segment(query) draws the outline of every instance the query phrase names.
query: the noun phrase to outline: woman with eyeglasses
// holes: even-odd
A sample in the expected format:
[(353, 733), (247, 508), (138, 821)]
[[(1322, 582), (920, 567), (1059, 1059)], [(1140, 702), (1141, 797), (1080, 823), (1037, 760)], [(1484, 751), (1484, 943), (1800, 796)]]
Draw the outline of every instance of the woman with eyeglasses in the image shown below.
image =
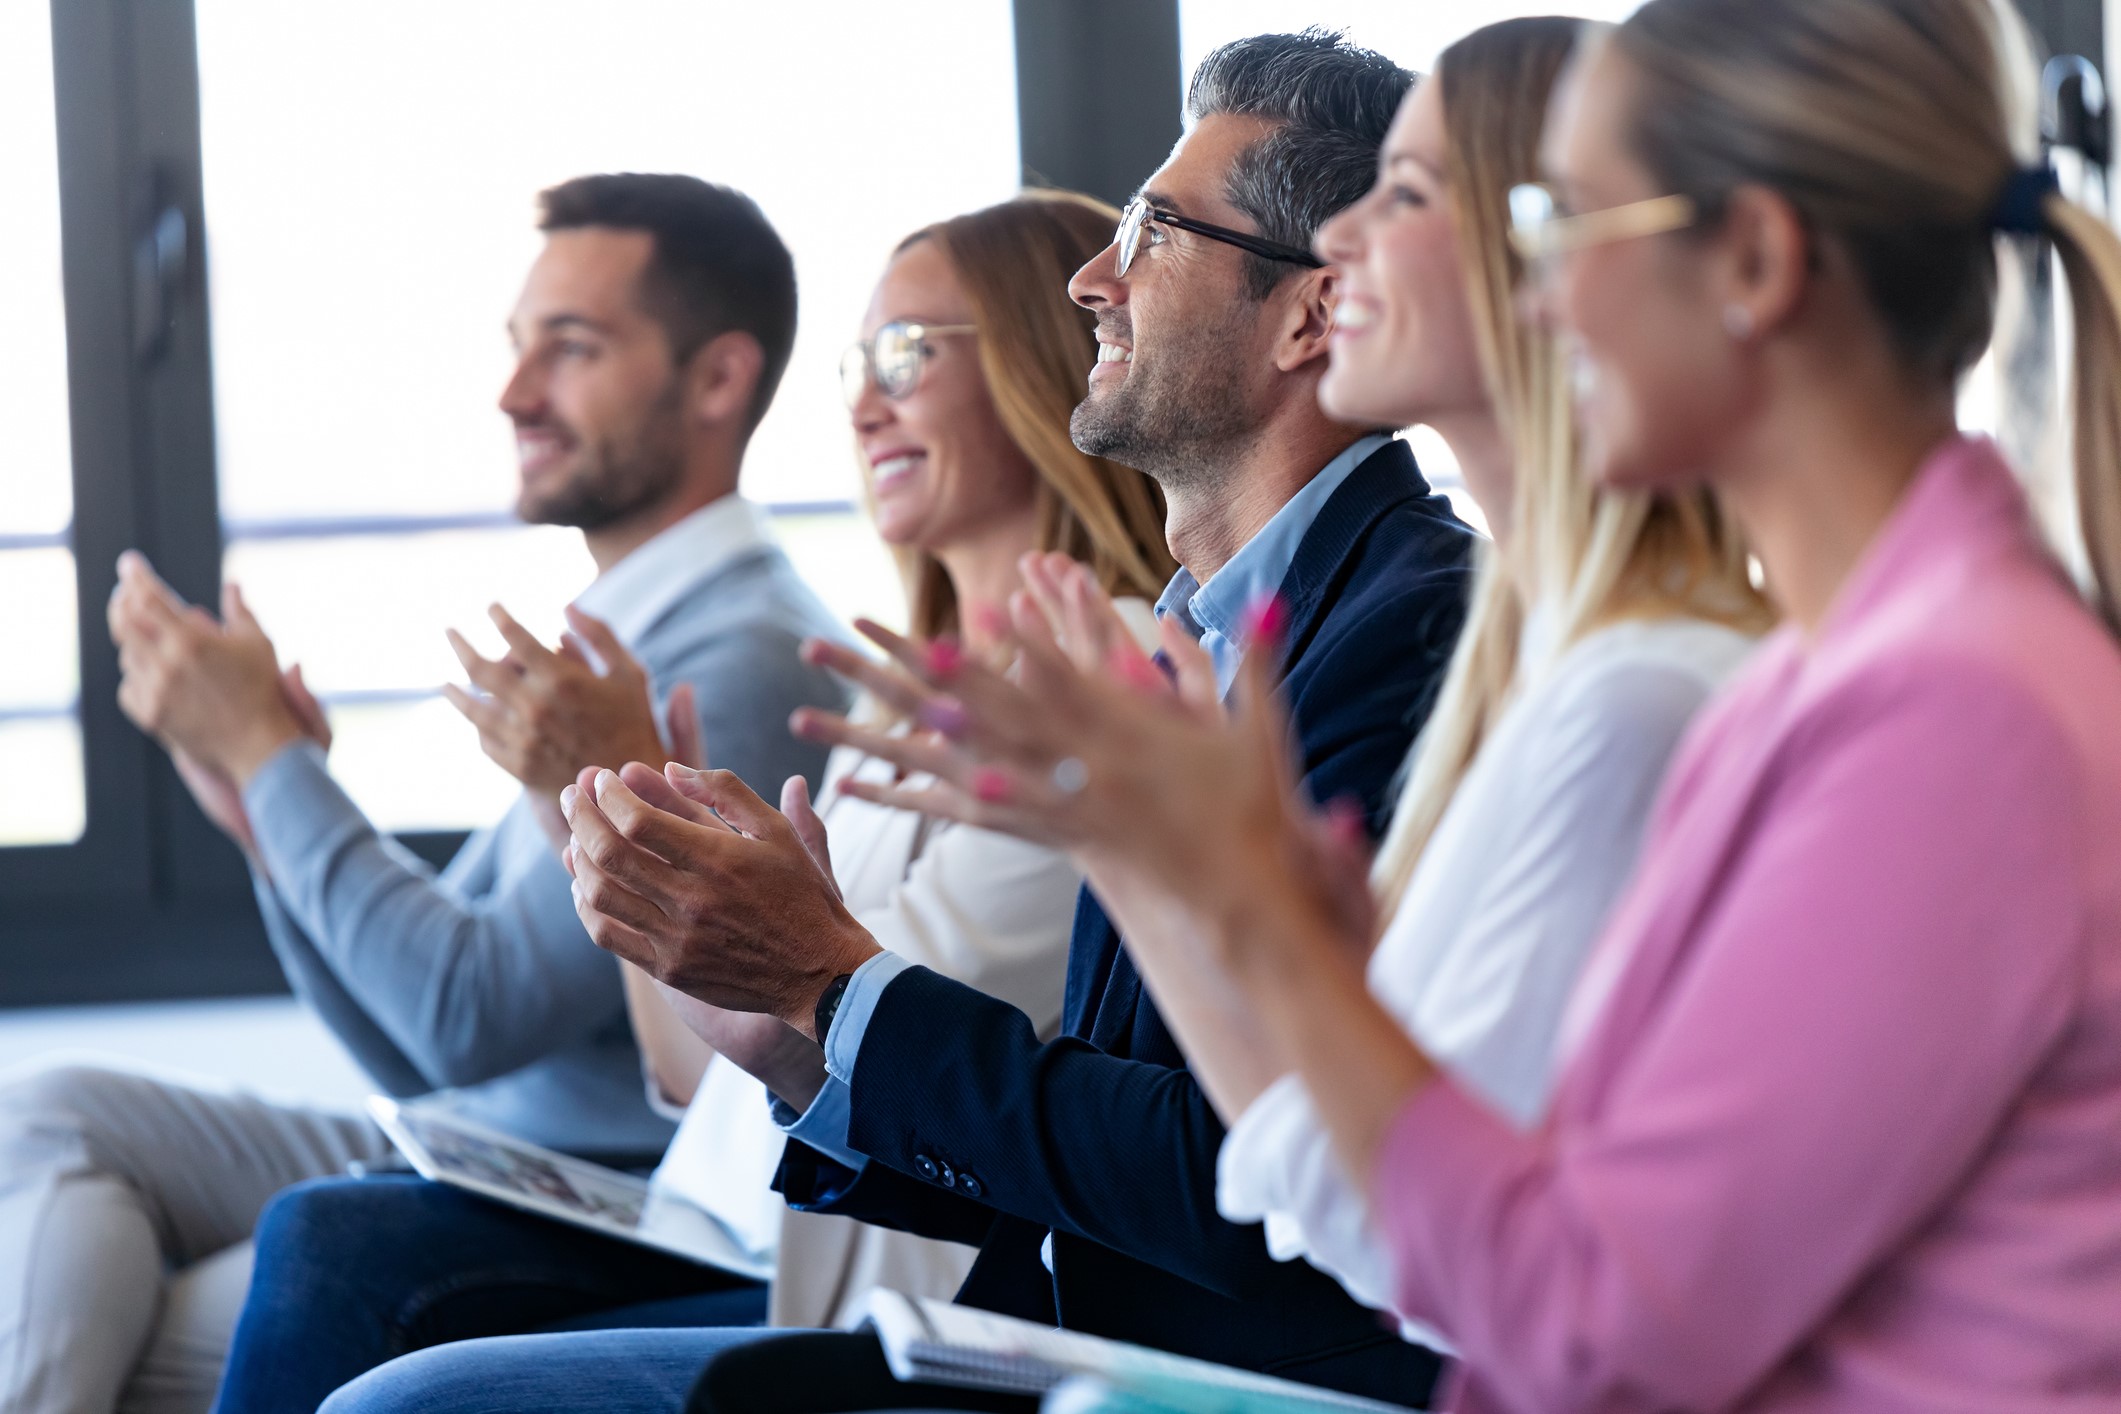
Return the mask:
[[(1066, 555), (1127, 606), (1143, 636), (1154, 633), (1148, 604), (1175, 569), (1163, 542), (1163, 498), (1147, 477), (1076, 450), (1067, 423), (1095, 354), (1090, 317), (1067, 297), (1068, 276), (1109, 243), (1119, 213), (1087, 197), (1044, 191), (923, 228), (895, 250), (841, 371), (874, 524), (901, 561), (912, 632), (990, 663), (1006, 652), (971, 608), (1001, 605), (1019, 585), (1017, 560), (1033, 550)], [(512, 1379), (556, 1407), (578, 1371), (583, 1408), (613, 1397), (619, 1381), (668, 1391), (674, 1408), (724, 1327), (756, 1321), (757, 1301), (705, 1269), (408, 1178), (312, 1184), (279, 1201), (261, 1223), (253, 1294), (240, 1324), (218, 1407), (222, 1413), (307, 1410), (370, 1369), (333, 1407), (443, 1387), (479, 1388), (495, 1407), (508, 1407)], [(824, 1081), (818, 1048), (775, 1021), (708, 1013), (628, 967), (626, 985), (653, 1097), (685, 1113), (660, 1179), (773, 1255), (768, 1317), (774, 1326), (852, 1325), (875, 1285), (942, 1297), (955, 1294), (976, 1249), (785, 1208), (770, 1184), (786, 1138), (770, 1121), (766, 1088), (676, 1022), (699, 1021), (723, 1049), (775, 1080), (773, 1094), (806, 1105)], [(888, 763), (846, 751), (832, 757), (817, 810), (797, 778), (783, 795), (782, 807), (852, 911), (887, 948), (1011, 1002), (1049, 1033), (1057, 1028), (1079, 874), (1064, 854), (987, 831), (932, 824), (851, 798), (838, 789), (850, 781), (904, 782)], [(912, 724), (873, 707), (866, 717), (879, 730), (905, 734)], [(582, 759), (600, 759), (597, 742), (581, 742)]]
[[(1070, 722), (1035, 751), (983, 751), (983, 795), (1054, 834), (1096, 800), (1095, 848), (1160, 884), (1185, 926), (1133, 937), (1289, 1058), (1381, 1229), (1396, 1313), (1440, 1327), (1462, 1354), (1454, 1410), (2068, 1410), (2121, 1408), (2121, 654), (2121, 239), (2066, 198), (2012, 125), (2025, 68), (2019, 19), (1997, 0), (1653, 0), (1589, 46), (1564, 84), (1543, 153), (1552, 185), (1512, 199), (1540, 277), (1539, 310), (1571, 345), (1591, 471), (1605, 488), (1715, 491), (1748, 536), (1786, 623), (1690, 733), (1661, 796), (1636, 873), (1587, 963), (1562, 1025), (1563, 1070), (1544, 1123), (1523, 1133), (1458, 1080), (1363, 987), (1359, 924), (1330, 837), (1291, 799), (1279, 725), (1255, 674), (1230, 721), (1071, 668), (1027, 627), (1023, 681), (1041, 720)], [(1956, 428), (1955, 391), (1992, 336), (2000, 246), (2032, 240), (2058, 256), (2073, 308), (2076, 536), (2059, 559), (1996, 449)], [(1032, 721), (1011, 684), (906, 650), (901, 660), (969, 706), (968, 742)], [(1175, 817), (1194, 823), (1183, 861), (1156, 849)]]

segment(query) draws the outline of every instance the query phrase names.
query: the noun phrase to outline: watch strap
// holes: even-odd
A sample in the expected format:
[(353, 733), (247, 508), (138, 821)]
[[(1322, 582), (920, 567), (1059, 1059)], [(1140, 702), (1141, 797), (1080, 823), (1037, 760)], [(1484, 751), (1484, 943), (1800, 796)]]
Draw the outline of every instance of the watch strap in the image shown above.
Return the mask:
[(829, 983), (817, 1002), (813, 1013), (814, 1033), (818, 1044), (823, 1047), (852, 978), (852, 974), (839, 974)]

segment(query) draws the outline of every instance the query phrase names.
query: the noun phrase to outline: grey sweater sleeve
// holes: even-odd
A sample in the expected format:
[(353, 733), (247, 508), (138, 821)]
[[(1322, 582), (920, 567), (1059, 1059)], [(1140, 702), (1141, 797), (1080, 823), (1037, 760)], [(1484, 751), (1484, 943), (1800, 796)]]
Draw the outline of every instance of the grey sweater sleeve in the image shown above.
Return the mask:
[[(321, 754), (305, 743), (283, 750), (253, 781), (244, 798), (278, 904), (335, 981), (324, 1016), (359, 1055), (385, 1039), (431, 1087), (467, 1086), (496, 1078), (595, 1033), (623, 1011), (617, 972), (588, 939), (573, 911), (568, 879), (523, 803), (495, 828), (473, 835), (448, 873), (438, 878), (426, 865), (377, 831), (325, 771)], [(351, 1006), (364, 1014), (370, 1025), (338, 1026)], [(311, 956), (298, 951), (304, 975), (316, 976)]]
[(254, 891), (270, 943), (293, 990), (312, 1011), (320, 1017), (368, 1075), (385, 1092), (399, 1099), (422, 1094), (436, 1087), (376, 1023), (344, 987), (275, 892), (267, 875), (253, 868)]

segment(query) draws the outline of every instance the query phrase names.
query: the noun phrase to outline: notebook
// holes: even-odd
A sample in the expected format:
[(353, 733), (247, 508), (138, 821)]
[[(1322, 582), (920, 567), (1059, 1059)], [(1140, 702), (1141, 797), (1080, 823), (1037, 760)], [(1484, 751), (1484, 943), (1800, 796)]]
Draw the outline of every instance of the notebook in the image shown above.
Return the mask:
[(1303, 1414), (1405, 1414), (1400, 1406), (1155, 1350), (880, 1288), (871, 1294), (868, 1315), (897, 1379), (1031, 1395), (1047, 1394), (1073, 1377), (1091, 1377), (1101, 1386), (1165, 1408), (1201, 1414), (1236, 1414), (1272, 1410)]
[(539, 1147), (430, 1109), (404, 1107), (384, 1096), (372, 1096), (367, 1107), (378, 1125), (422, 1177), (471, 1191), (489, 1199), (754, 1280), (767, 1281), (773, 1273), (773, 1253), (752, 1248), (712, 1214), (645, 1179)]

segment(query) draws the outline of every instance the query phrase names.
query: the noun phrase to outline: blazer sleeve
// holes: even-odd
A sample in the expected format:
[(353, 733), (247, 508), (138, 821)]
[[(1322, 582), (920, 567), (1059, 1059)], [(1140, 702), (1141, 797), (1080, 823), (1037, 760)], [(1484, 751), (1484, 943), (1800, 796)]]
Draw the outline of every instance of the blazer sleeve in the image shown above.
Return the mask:
[[(1595, 1110), (1563, 1104), (1549, 1129), (1520, 1135), (1444, 1080), (1429, 1084), (1398, 1117), (1372, 1179), (1371, 1197), (1394, 1255), (1401, 1312), (1438, 1324), (1459, 1346), (1471, 1375), (1502, 1407), (1607, 1411), (1730, 1407), (1786, 1357), (1961, 1188), (2073, 1014), (2083, 982), (2084, 901), (2078, 772), (2055, 724), (2015, 686), (1970, 679), (1918, 688), (1894, 683), (1807, 721), (1782, 772), (1770, 777), (1655, 1000), (1622, 1040), (1594, 1032), (1582, 1055), (1605, 1065)], [(1615, 921), (1625, 931), (1656, 915), (1654, 896), (1627, 899)]]
[[(1230, 1225), (1216, 1211), (1216, 1161), (1225, 1131), (1198, 1083), (1184, 1067), (1112, 1056), (1073, 1036), (1043, 1043), (1021, 1011), (924, 969), (914, 967), (884, 989), (852, 1074), (851, 1144), (873, 1159), (867, 1173), (889, 1165), (920, 1188), (941, 1191), (946, 1170), (960, 1199), (968, 1174), (986, 1205), (1042, 1226), (1088, 1239), (1234, 1299), (1254, 1299), (1277, 1290), (1290, 1276), (1268, 1253), (1259, 1228)], [(1375, 613), (1351, 613), (1307, 649), (1297, 710), (1311, 789), (1321, 799), (1354, 795), (1381, 822), (1386, 793), (1417, 725), (1410, 704), (1424, 704), (1461, 616), (1461, 577), (1445, 576), (1438, 594), (1381, 596)]]
[(858, 1171), (797, 1141), (788, 1142), (772, 1185), (793, 1209), (824, 1212), (930, 1238), (980, 1246), (994, 1223), (996, 1210), (966, 1196), (872, 1162)]

